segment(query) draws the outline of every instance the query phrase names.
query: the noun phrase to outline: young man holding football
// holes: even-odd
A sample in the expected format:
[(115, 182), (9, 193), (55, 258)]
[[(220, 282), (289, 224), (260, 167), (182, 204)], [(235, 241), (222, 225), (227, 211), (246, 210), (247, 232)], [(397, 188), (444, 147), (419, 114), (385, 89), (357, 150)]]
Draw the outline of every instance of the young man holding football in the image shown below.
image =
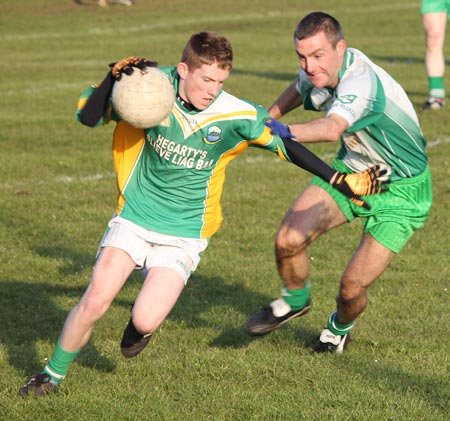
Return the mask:
[(117, 209), (101, 241), (97, 260), (90, 283), (79, 304), (73, 308), (66, 320), (53, 355), (41, 372), (33, 376), (19, 390), (20, 395), (43, 396), (55, 390), (65, 377), (69, 366), (80, 350), (88, 341), (95, 324), (105, 313), (134, 269), (145, 269), (146, 275), (141, 289), (134, 303), (129, 322), (122, 337), (121, 352), (126, 357), (134, 357), (141, 352), (172, 309), (192, 273), (196, 268), (211, 236), (219, 229), (222, 219), (220, 202), (227, 164), (250, 146), (266, 149), (321, 177), (350, 198), (358, 206), (368, 206), (362, 196), (379, 191), (382, 183), (376, 178), (384, 173), (376, 168), (364, 169), (362, 173), (344, 174), (332, 169), (300, 144), (271, 134), (264, 123), (271, 117), (263, 107), (231, 95), (222, 89), (232, 67), (232, 51), (229, 40), (213, 32), (201, 32), (191, 36), (176, 67), (161, 68), (170, 78), (177, 94), (176, 101), (169, 118), (155, 127), (142, 130), (130, 126), (117, 118), (109, 100), (114, 82), (139, 68), (157, 64), (138, 57), (130, 57), (117, 62), (98, 87), (90, 87), (80, 98), (77, 117), (83, 124), (94, 127), (112, 120), (118, 121), (114, 132), (113, 153), (119, 193)]
[[(307, 246), (321, 235), (358, 217), (365, 218), (364, 228), (361, 240), (340, 280), (335, 310), (331, 314), (315, 346), (316, 351), (341, 353), (347, 344), (356, 319), (367, 307), (367, 289), (385, 270), (393, 258), (405, 245), (415, 230), (421, 227), (427, 219), (432, 201), (431, 179), (425, 151), (426, 142), (419, 125), (416, 113), (404, 90), (383, 70), (356, 49), (348, 48), (338, 21), (331, 16), (321, 12), (314, 12), (303, 18), (295, 29), (294, 45), (301, 67), (298, 78), (291, 83), (268, 110), (273, 120), (267, 124), (273, 133), (305, 143), (341, 141), (341, 147), (332, 166), (342, 172), (359, 171), (375, 164), (386, 170), (390, 180), (389, 191), (382, 195), (367, 197), (371, 209), (356, 206), (341, 194), (316, 177), (297, 199), (285, 217), (276, 236), (276, 256), (279, 274), (284, 283), (281, 297), (256, 313), (247, 321), (246, 328), (251, 335), (265, 335), (291, 319), (305, 314), (311, 307)], [(286, 126), (275, 120), (301, 105), (307, 110), (326, 112), (325, 116), (303, 124), (290, 124)]]

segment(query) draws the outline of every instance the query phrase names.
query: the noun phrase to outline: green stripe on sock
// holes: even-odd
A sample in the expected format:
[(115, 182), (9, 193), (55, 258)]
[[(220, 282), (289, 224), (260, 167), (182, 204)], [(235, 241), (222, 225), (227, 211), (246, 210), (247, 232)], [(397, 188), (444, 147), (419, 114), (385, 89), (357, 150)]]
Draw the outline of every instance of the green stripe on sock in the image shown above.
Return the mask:
[(285, 302), (290, 306), (292, 310), (299, 310), (303, 308), (308, 303), (310, 296), (311, 285), (309, 280), (306, 280), (304, 288), (296, 289), (292, 290), (285, 288), (282, 289), (282, 295)]
[(330, 316), (327, 323), (327, 327), (333, 334), (342, 336), (348, 333), (353, 327), (355, 323), (353, 320), (351, 323), (346, 324), (342, 324), (338, 322), (336, 318), (337, 317), (337, 313), (335, 310)]

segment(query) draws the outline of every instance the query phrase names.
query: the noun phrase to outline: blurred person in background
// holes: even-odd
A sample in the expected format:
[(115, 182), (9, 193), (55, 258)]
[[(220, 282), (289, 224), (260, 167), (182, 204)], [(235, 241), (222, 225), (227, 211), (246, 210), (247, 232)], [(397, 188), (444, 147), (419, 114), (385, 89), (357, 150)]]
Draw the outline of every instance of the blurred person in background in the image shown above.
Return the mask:
[(450, 0), (421, 0), (421, 12), (426, 41), (425, 65), (428, 78), (429, 98), (421, 107), (426, 110), (439, 110), (445, 107), (445, 87), (444, 82), (445, 62), (444, 51), (443, 53), (445, 38), (447, 21), (450, 16)]

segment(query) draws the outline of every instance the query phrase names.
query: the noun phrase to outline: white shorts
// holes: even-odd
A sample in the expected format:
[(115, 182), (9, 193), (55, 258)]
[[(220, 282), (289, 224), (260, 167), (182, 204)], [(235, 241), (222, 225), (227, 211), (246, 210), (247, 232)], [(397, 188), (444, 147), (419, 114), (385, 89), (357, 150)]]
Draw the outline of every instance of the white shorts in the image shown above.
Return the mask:
[(136, 269), (144, 269), (148, 270), (153, 267), (165, 267), (170, 268), (178, 272), (186, 284), (192, 272), (194, 272), (200, 261), (200, 255), (207, 247), (208, 243), (208, 239), (197, 239), (177, 237), (163, 234), (148, 230), (118, 216), (112, 218), (104, 235), (100, 243), (100, 248), (108, 246), (118, 248), (126, 252), (136, 264)]

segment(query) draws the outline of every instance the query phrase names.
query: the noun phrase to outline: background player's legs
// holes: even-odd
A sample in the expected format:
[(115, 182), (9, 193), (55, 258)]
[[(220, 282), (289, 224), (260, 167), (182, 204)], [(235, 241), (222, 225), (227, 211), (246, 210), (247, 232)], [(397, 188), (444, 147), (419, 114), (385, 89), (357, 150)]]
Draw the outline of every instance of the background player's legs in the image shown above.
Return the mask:
[[(425, 29), (426, 45), (425, 62), (428, 79), (429, 91), (429, 99), (423, 108), (438, 109), (444, 105), (445, 91), (444, 82), (445, 60), (443, 51), (445, 38), (446, 25), (448, 17), (447, 12), (439, 12), (435, 13), (427, 13), (422, 16), (424, 31)], [(437, 99), (440, 101), (435, 101)]]

